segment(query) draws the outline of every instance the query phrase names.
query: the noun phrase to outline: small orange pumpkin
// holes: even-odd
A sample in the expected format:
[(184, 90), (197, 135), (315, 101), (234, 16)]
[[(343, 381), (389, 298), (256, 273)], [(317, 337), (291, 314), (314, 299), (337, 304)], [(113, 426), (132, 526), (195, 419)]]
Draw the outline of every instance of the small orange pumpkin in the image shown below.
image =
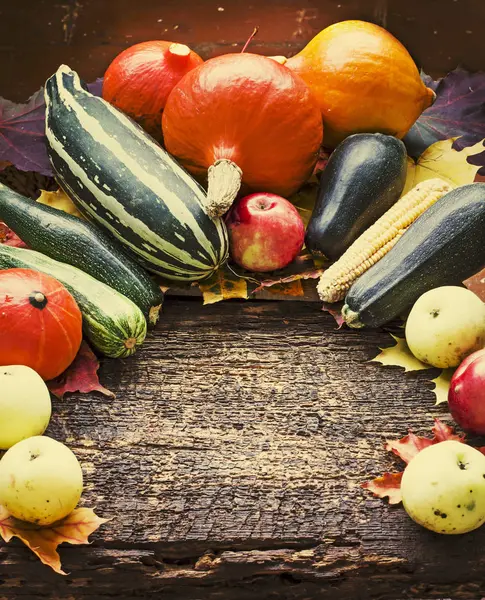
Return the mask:
[(348, 135), (363, 132), (379, 132), (402, 138), (423, 111), (433, 103), (436, 94), (422, 83), (416, 64), (404, 46), (386, 30), (372, 23), (352, 20), (337, 23), (325, 29), (315, 36), (301, 52), (286, 61), (285, 65), (302, 77), (317, 98), (322, 112), (324, 127), (324, 146), (334, 147)]
[(161, 116), (168, 97), (174, 87), (184, 75), (197, 66), (203, 63), (202, 58), (185, 45), (166, 41), (157, 40), (138, 43), (126, 49), (117, 56), (109, 66), (105, 74), (102, 93), (103, 98), (127, 114), (136, 121), (153, 137), (160, 140)]
[(82, 315), (76, 302), (67, 289), (58, 281), (49, 275), (28, 269), (15, 268), (0, 271), (0, 365), (23, 365), (31, 367), (45, 380), (53, 379), (62, 373), (73, 361), (79, 349), (82, 339)]

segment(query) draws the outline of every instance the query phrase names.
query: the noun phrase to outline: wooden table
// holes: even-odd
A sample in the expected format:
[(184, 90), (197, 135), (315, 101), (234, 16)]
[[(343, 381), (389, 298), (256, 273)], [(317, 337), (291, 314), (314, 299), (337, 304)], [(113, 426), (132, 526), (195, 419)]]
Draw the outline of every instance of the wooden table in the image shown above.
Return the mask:
[[(60, 598), (67, 600), (122, 598), (156, 598), (202, 600), (287, 600), (377, 598), (467, 598), (475, 600), (485, 595), (485, 528), (461, 537), (438, 536), (416, 526), (400, 507), (390, 507), (360, 488), (361, 482), (400, 465), (383, 448), (385, 439), (402, 437), (409, 428), (426, 435), (437, 415), (449, 421), (446, 406), (435, 407), (427, 373), (404, 374), (399, 368), (383, 368), (367, 361), (391, 340), (386, 332), (337, 331), (332, 318), (312, 302), (230, 302), (204, 307), (199, 299), (167, 298), (162, 321), (135, 358), (103, 362), (101, 381), (118, 394), (114, 401), (95, 394), (74, 395), (56, 404), (49, 434), (69, 445), (81, 460), (87, 484), (83, 502), (112, 520), (93, 535), (93, 545), (60, 549), (68, 577), (56, 576), (19, 543), (0, 546), (0, 599)], [(137, 0), (25, 0), (21, 2), (0, 1), (0, 94), (15, 101), (26, 100), (62, 62), (67, 63), (89, 81), (100, 75), (118, 52), (137, 41), (162, 38), (188, 43), (205, 57), (240, 49), (255, 25), (261, 28), (250, 49), (263, 54), (294, 54), (322, 27), (339, 20), (360, 17), (386, 26), (405, 43), (424, 70), (439, 77), (458, 64), (477, 70), (485, 66), (485, 4), (480, 0), (254, 0)]]
[(95, 394), (75, 395), (55, 404), (49, 434), (67, 443), (80, 458), (87, 481), (83, 502), (112, 520), (94, 534), (92, 547), (62, 547), (63, 564), (70, 575), (64, 578), (52, 573), (18, 543), (0, 548), (0, 597), (20, 599), (51, 597), (77, 600), (117, 596), (125, 598), (223, 599), (416, 598), (479, 598), (485, 595), (485, 528), (464, 536), (438, 536), (415, 525), (400, 507), (390, 507), (359, 487), (361, 482), (400, 464), (383, 450), (384, 439), (400, 437), (409, 429), (427, 434), (436, 415), (448, 420), (446, 406), (435, 407), (426, 373), (404, 374), (400, 368), (384, 368), (370, 361), (379, 345), (389, 345), (390, 337), (385, 331), (337, 331), (330, 315), (320, 312), (318, 304), (302, 302), (229, 302), (203, 307), (198, 299), (168, 299), (159, 325), (136, 356), (123, 361), (104, 361), (101, 380), (118, 395), (114, 401)]

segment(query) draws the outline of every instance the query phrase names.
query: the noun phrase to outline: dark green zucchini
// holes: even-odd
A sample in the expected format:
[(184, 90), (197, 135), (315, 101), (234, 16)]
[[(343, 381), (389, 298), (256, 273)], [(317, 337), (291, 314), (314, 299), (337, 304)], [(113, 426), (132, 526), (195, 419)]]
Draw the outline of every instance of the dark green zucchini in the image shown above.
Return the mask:
[(54, 259), (76, 267), (113, 288), (131, 300), (140, 308), (151, 325), (157, 322), (163, 299), (163, 295), (160, 289), (151, 278), (123, 249), (116, 241), (92, 224), (71, 215), (21, 196), (0, 183), (0, 221), (4, 221), (31, 249), (36, 250)]
[(56, 178), (81, 211), (130, 249), (145, 268), (170, 279), (181, 281), (198, 281), (208, 277), (226, 261), (228, 254), (228, 239), (226, 227), (221, 219), (210, 219), (205, 208), (206, 196), (204, 190), (176, 161), (130, 118), (104, 100), (89, 93), (77, 74), (63, 64), (45, 85), (47, 148)]
[(399, 198), (404, 187), (406, 178), (407, 164), (406, 150), (404, 144), (396, 138), (388, 135), (363, 133), (351, 135), (339, 144), (331, 156), (321, 176), (318, 194), (314, 209), (307, 228), (305, 243), (311, 253), (333, 260), (338, 259), (363, 232), (388, 210)]
[(65, 286), (77, 302), (83, 317), (83, 332), (96, 349), (112, 358), (125, 357), (133, 354), (146, 337), (147, 323), (140, 309), (130, 300), (115, 290), (75, 267), (55, 260), (35, 251), (0, 244), (0, 270), (15, 268), (31, 269), (52, 276)]
[(445, 285), (457, 285), (485, 267), (485, 183), (475, 183), (457, 188), (442, 197), (413, 223), (391, 250), (356, 281), (347, 294), (342, 314), (347, 324), (352, 327), (378, 327), (403, 314), (426, 291)]

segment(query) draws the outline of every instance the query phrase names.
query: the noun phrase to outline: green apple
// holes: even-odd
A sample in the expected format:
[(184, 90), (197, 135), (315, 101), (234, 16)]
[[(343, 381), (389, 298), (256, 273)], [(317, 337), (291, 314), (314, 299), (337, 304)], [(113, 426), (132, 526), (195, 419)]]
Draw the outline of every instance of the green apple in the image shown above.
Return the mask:
[(424, 294), (417, 300), (412, 309), (407, 320), (405, 334), (407, 343), (414, 356), (423, 362), (439, 368), (448, 368), (458, 366), (466, 356), (478, 350), (482, 349), (485, 344), (485, 304), (472, 292), (464, 288), (456, 286), (442, 286), (429, 291)]
[(29, 437), (42, 434), (47, 427), (51, 414), (51, 400), (48, 388), (41, 377), (31, 368), (22, 365), (0, 366), (0, 449), (5, 450), (22, 440)]
[(459, 534), (468, 532), (477, 528), (485, 522), (485, 456), (473, 447), (456, 441), (446, 441), (425, 448), (411, 460), (404, 472), (401, 484), (402, 499), (405, 510), (412, 519), (426, 528), (439, 533), (450, 534)]
[(46, 436), (35, 436), (19, 442), (8, 450), (0, 461), (0, 502), (10, 514), (19, 519), (45, 526), (53, 523), (65, 517), (76, 508), (83, 490), (83, 479), (81, 467), (76, 457), (71, 450), (61, 443)]

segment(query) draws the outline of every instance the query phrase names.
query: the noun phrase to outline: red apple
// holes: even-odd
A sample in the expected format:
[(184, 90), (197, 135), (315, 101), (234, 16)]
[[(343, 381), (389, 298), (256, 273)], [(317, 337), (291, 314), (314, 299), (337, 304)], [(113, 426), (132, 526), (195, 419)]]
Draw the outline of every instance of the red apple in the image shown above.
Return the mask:
[(448, 397), (449, 407), (451, 413), (455, 421), (464, 429), (479, 434), (485, 434), (485, 348), (475, 352), (462, 361), (451, 379)]
[(288, 201), (282, 197), (268, 193), (255, 193), (241, 199), (234, 204), (226, 218), (226, 222), (229, 233), (231, 257), (239, 265), (245, 269), (256, 272), (267, 272), (277, 270), (286, 266), (296, 258), (303, 247), (305, 231), (304, 223), (295, 207)]

